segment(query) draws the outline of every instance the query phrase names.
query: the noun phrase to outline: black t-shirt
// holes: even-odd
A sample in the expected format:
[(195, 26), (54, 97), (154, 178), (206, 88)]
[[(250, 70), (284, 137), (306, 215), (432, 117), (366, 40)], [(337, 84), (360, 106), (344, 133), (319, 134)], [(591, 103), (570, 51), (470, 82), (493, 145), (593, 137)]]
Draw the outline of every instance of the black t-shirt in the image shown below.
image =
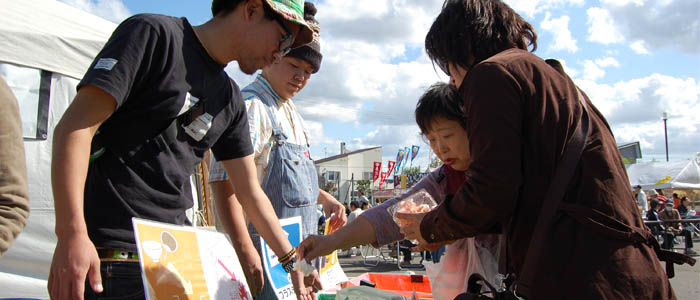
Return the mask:
[[(157, 15), (136, 15), (120, 24), (95, 60), (78, 86), (93, 85), (112, 95), (117, 101), (117, 110), (100, 128), (97, 137), (107, 152), (90, 164), (85, 187), (85, 215), (89, 235), (96, 246), (134, 250), (135, 246), (131, 217), (136, 217), (176, 224), (186, 223), (185, 210), (193, 205), (189, 177), (210, 147), (218, 161), (249, 156), (252, 151), (245, 107), (238, 86), (223, 71), (224, 66), (217, 63), (207, 54), (187, 20)], [(210, 128), (199, 142), (183, 129), (196, 116), (212, 116)], [(175, 121), (175, 134), (166, 135), (160, 134)], [(200, 106), (190, 109), (198, 98)]]

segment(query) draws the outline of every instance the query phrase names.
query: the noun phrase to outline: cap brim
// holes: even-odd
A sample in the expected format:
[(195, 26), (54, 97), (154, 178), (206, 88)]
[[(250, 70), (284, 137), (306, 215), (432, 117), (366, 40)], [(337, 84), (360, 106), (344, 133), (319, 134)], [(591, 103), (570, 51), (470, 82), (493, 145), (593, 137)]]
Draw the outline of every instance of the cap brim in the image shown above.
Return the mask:
[(290, 10), (289, 8), (284, 6), (280, 7), (281, 4), (271, 0), (267, 0), (267, 2), (271, 8), (285, 19), (292, 22), (296, 23), (300, 25), (300, 30), (293, 43), (291, 48), (296, 48), (304, 45), (310, 43), (313, 39), (313, 31), (306, 22), (303, 17), (303, 14), (295, 13), (294, 10)]

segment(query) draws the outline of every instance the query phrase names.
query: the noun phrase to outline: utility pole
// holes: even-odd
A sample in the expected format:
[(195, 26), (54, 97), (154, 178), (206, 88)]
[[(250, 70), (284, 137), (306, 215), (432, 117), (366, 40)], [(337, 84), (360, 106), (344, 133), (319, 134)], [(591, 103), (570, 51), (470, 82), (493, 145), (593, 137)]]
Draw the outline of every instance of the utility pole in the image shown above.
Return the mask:
[(352, 201), (351, 196), (352, 198), (352, 191), (354, 191), (354, 173), (351, 173), (351, 186), (349, 190), (349, 195), (348, 200), (351, 201)]
[(667, 125), (668, 113), (664, 111), (662, 115), (662, 118), (664, 122), (664, 127), (665, 141), (666, 159), (667, 163), (669, 161), (668, 146), (667, 129)]

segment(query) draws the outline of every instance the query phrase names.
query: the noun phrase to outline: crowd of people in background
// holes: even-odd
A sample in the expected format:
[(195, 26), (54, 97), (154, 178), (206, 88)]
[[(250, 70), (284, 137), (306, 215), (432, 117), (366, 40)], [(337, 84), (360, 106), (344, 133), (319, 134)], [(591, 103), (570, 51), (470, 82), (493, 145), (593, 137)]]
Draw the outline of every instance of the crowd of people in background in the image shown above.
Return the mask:
[(672, 193), (671, 200), (663, 195), (663, 190), (659, 189), (651, 189), (645, 192), (640, 185), (635, 185), (634, 190), (640, 211), (647, 221), (647, 225), (651, 230), (654, 235), (661, 237), (662, 248), (667, 249), (672, 249), (673, 245), (677, 243), (676, 237), (683, 237), (685, 245), (684, 250), (686, 255), (695, 256), (699, 254), (693, 250), (693, 236), (700, 236), (700, 231), (697, 226), (700, 222), (689, 222), (685, 223), (677, 222), (672, 222), (687, 219), (693, 219), (698, 218), (696, 210), (689, 209), (689, 200), (686, 195), (681, 197), (678, 193)]

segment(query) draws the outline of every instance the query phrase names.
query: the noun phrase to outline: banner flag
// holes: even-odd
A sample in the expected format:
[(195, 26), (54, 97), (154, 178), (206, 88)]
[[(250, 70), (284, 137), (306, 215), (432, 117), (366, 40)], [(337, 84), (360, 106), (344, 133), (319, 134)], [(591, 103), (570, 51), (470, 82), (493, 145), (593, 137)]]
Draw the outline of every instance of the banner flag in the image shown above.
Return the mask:
[(384, 182), (387, 177), (387, 172), (381, 172), (380, 179), (380, 189), (381, 191)]
[(413, 160), (414, 160), (418, 153), (420, 148), (420, 146), (414, 145), (412, 147), (411, 160), (411, 164)]
[(381, 162), (374, 162), (373, 171), (373, 183), (378, 179), (381, 171)]
[(398, 174), (402, 163), (403, 163), (404, 157), (404, 151), (403, 149), (399, 149), (397, 156), (396, 162), (395, 173), (396, 174)]
[(387, 174), (390, 175), (394, 170), (394, 166), (395, 168), (396, 162), (394, 161), (388, 161), (387, 166)]
[(408, 163), (410, 151), (411, 151), (409, 147), (405, 147), (404, 150), (405, 155), (404, 156), (404, 160), (402, 164), (402, 170), (404, 169), (406, 164)]

